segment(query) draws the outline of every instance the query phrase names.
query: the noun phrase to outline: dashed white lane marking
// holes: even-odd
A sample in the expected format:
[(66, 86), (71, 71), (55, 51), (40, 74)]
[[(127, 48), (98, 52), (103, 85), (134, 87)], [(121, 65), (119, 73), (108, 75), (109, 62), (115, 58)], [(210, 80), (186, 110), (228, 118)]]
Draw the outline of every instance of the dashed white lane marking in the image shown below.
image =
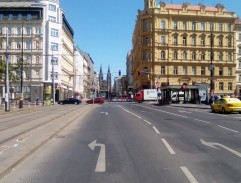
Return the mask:
[(141, 119), (141, 117), (127, 110), (120, 106), (119, 107), (121, 108), (125, 111)]
[(175, 152), (169, 144), (163, 137), (162, 139), (161, 139), (164, 144), (168, 150), (170, 154), (175, 155), (173, 154), (177, 154)]
[(180, 167), (181, 169), (188, 179), (189, 179), (190, 183), (199, 183), (197, 181), (191, 173), (187, 168), (183, 166), (184, 167)]
[(144, 120), (145, 122), (151, 125), (152, 123), (146, 120)]
[(152, 126), (156, 133), (159, 134), (160, 134), (160, 133), (156, 127), (154, 126)]
[(196, 119), (194, 119), (194, 120), (205, 123), (210, 124), (210, 122), (202, 120)]
[(231, 131), (237, 133), (239, 133), (239, 131), (234, 130), (220, 125), (218, 125), (218, 127)]

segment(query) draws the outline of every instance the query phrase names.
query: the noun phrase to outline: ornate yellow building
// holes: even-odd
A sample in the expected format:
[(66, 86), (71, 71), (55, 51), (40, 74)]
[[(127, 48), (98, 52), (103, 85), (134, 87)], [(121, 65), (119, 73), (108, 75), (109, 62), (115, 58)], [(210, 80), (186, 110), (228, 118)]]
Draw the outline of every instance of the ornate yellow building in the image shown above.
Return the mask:
[(132, 52), (133, 58), (133, 89), (154, 88), (160, 84), (161, 86), (170, 85), (181, 85), (185, 82), (188, 86), (202, 84), (209, 88), (211, 81), (211, 75), (210, 71), (213, 67), (213, 87), (216, 94), (221, 94), (234, 93), (236, 85), (235, 73), (236, 69), (236, 39), (234, 29), (236, 17), (235, 13), (227, 11), (223, 5), (219, 4), (214, 7), (207, 7), (203, 4), (199, 4), (195, 6), (185, 3), (181, 5), (167, 4), (161, 1), (158, 6), (155, 0), (144, 0), (144, 10), (138, 12), (137, 18), (132, 40), (133, 44), (133, 48)]

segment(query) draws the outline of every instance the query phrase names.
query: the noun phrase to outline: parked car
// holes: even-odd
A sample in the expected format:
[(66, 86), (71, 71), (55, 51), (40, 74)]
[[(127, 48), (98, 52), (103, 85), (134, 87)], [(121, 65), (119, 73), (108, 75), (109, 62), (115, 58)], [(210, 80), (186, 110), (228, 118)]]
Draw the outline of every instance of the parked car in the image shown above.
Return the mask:
[(68, 104), (73, 104), (77, 105), (81, 103), (82, 103), (82, 101), (76, 98), (69, 98), (67, 99), (66, 99), (58, 101), (58, 104), (63, 104), (61, 105)]
[(224, 97), (219, 100), (215, 101), (211, 106), (211, 112), (220, 112), (224, 113), (229, 112), (237, 112), (241, 113), (241, 101), (238, 99), (236, 98)]
[(94, 101), (93, 103), (93, 99), (90, 99), (85, 102), (89, 104), (96, 103), (103, 104), (104, 102), (104, 98), (98, 97), (94, 99)]

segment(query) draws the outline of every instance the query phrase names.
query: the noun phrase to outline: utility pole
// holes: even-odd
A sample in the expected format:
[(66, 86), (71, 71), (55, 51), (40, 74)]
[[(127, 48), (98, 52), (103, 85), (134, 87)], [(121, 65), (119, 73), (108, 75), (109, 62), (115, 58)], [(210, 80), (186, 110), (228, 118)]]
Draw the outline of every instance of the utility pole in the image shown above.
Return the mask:
[(23, 27), (24, 21), (22, 21), (22, 34), (21, 38), (22, 36), (21, 41), (22, 41), (21, 45), (22, 43), (21, 50), (21, 56), (20, 71), (20, 76), (21, 74), (20, 78), (21, 76), (20, 81), (20, 95), (19, 100), (20, 98), (19, 103), (19, 108), (23, 108), (23, 96), (24, 98), (23, 93)]
[(5, 111), (10, 111), (9, 92), (10, 94), (9, 81), (9, 61), (8, 59), (9, 55), (8, 48), (9, 44), (8, 46), (9, 42), (8, 37), (8, 33), (7, 31), (6, 40), (6, 63), (5, 78)]

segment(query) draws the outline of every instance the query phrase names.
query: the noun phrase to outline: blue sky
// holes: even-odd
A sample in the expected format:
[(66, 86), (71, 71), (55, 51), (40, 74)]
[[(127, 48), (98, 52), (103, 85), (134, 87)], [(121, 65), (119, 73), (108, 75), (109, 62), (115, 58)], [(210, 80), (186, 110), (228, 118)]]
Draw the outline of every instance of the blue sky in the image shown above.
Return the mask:
[[(134, 29), (136, 17), (138, 9), (143, 10), (144, 4), (144, 0), (101, 0), (60, 0), (60, 6), (65, 11), (65, 15), (67, 18), (75, 33), (74, 40), (75, 38), (75, 44), (79, 46), (80, 49), (90, 54), (94, 62), (95, 71), (99, 72), (100, 65), (102, 65), (103, 71), (106, 73), (109, 65), (113, 76), (117, 76), (120, 69), (123, 75), (126, 73), (126, 60), (127, 52), (131, 50), (132, 46), (132, 36)], [(164, 0), (165, 3), (181, 4), (184, 2), (188, 2), (193, 5), (196, 5), (201, 2), (207, 6), (214, 6), (218, 3), (223, 4), (228, 11), (236, 12), (239, 17), (241, 14), (240, 10), (241, 2), (240, 0)], [(158, 5), (161, 0), (157, 0)]]

